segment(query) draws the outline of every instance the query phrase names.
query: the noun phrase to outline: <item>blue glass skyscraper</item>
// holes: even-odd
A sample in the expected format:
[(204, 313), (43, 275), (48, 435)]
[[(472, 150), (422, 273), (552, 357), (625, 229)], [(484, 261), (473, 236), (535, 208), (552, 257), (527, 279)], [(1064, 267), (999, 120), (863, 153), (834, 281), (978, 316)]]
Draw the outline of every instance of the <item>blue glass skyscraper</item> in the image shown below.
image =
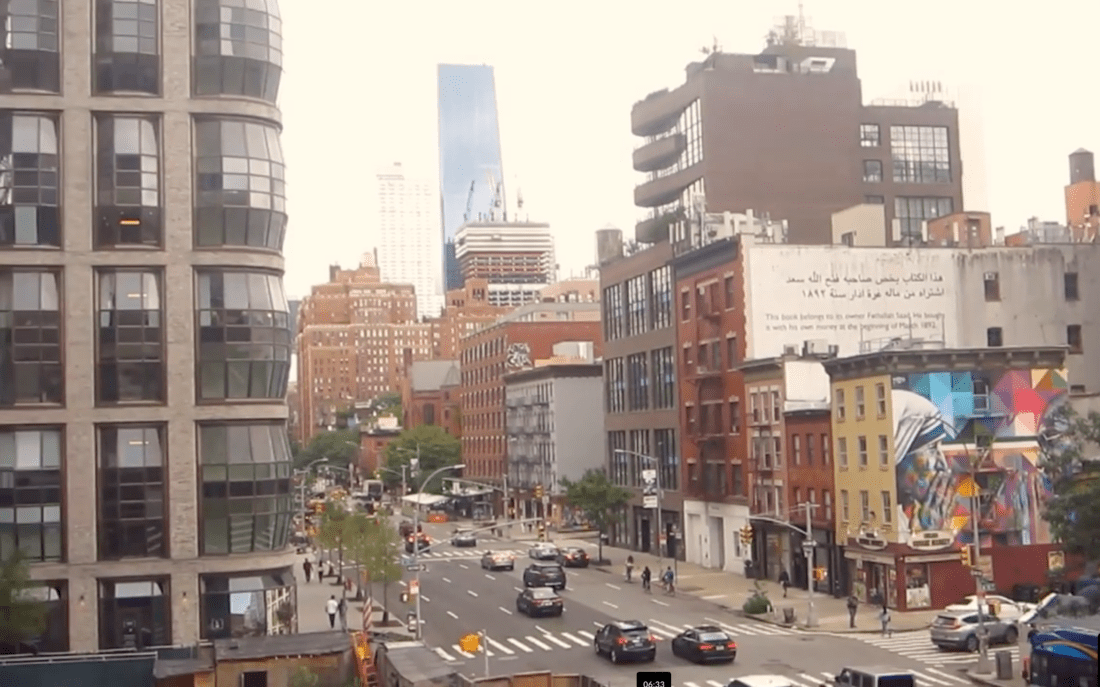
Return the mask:
[(498, 119), (493, 68), (487, 65), (442, 65), (438, 65), (439, 120), (439, 140), (442, 234), (444, 246), (444, 280), (447, 289), (460, 288), (463, 283), (454, 252), (454, 238), (468, 211), (471, 220), (490, 213), (499, 189), (501, 206), (503, 206), (503, 179)]

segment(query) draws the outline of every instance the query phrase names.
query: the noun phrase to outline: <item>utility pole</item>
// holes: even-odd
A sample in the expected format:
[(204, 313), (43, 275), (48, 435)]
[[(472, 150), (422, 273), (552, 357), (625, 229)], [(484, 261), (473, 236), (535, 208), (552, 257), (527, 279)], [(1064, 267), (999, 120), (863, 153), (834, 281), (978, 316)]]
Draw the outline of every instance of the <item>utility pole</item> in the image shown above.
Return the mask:
[[(464, 469), (465, 464), (457, 464), (442, 467), (433, 472), (419, 485), (414, 512), (413, 543), (413, 562), (415, 569), (415, 586), (416, 590), (415, 607), (415, 615), (416, 621), (415, 636), (418, 641), (423, 638), (421, 607), (420, 572), (421, 568), (419, 563), (420, 539), (419, 515), (424, 487), (437, 475), (449, 470)], [(417, 465), (419, 466), (419, 444), (418, 451)]]
[(984, 583), (979, 563), (980, 555), (980, 528), (979, 524), (980, 504), (979, 487), (976, 479), (977, 475), (977, 469), (983, 458), (983, 452), (990, 449), (978, 448), (978, 459), (970, 461), (970, 475), (972, 491), (972, 501), (971, 514), (974, 545), (974, 556), (971, 573), (975, 580), (976, 588), (976, 604), (978, 608), (979, 638), (979, 654), (976, 671), (982, 674), (991, 673), (988, 651), (988, 636), (985, 621), (986, 605)]
[(657, 550), (658, 567), (663, 564), (662, 538), (664, 535), (662, 517), (662, 492), (660, 463), (657, 458), (652, 456), (622, 449), (615, 449), (615, 452), (633, 456), (645, 462), (652, 462), (654, 466), (656, 495), (656, 516), (657, 538), (656, 546)]
[(803, 551), (806, 559), (807, 571), (807, 600), (808, 604), (806, 626), (810, 628), (818, 626), (814, 598), (814, 584), (813, 573), (816, 567), (814, 556), (816, 542), (813, 538), (812, 515), (818, 504), (807, 502), (801, 505), (805, 506), (806, 518), (806, 538), (803, 544)]

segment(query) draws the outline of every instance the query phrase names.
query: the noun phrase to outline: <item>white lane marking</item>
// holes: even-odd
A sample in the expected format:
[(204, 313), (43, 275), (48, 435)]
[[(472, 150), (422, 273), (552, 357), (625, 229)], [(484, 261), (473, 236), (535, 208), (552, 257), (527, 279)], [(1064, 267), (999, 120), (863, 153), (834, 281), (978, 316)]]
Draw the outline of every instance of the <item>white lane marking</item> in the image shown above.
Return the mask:
[(458, 653), (466, 658), (474, 658), (474, 654), (472, 654), (462, 650), (460, 646), (456, 644), (451, 647)]
[(661, 628), (652, 627), (648, 628), (654, 633), (661, 637), (668, 639), (674, 638), (678, 633), (668, 631)]
[(605, 625), (597, 621), (593, 621), (593, 625), (597, 627), (602, 629), (604, 626)]
[(524, 639), (528, 642), (540, 648), (545, 651), (549, 651), (553, 649), (532, 636), (526, 636)]
[(422, 600), (425, 602), (430, 602), (430, 598), (424, 595), (421, 595)]
[(718, 594), (716, 595), (712, 595), (704, 596), (700, 597), (705, 600), (714, 600), (724, 598), (728, 595), (722, 594)]
[(448, 610), (447, 612), (446, 610), (447, 615), (448, 615), (454, 619), (458, 620), (458, 616), (456, 615), (452, 612)]
[(446, 577), (443, 577), (441, 578), (445, 583), (450, 584), (452, 583), (451, 580)]
[(467, 565), (460, 563), (459, 562), (459, 567), (465, 569), (469, 569)]
[(516, 592), (520, 592), (524, 591), (522, 588), (518, 587), (513, 587), (513, 588)]
[(487, 642), (492, 648), (496, 650), (504, 653), (508, 655), (514, 655), (515, 652), (506, 646), (496, 641), (491, 638), (487, 638)]
[(579, 646), (587, 646), (588, 642), (584, 641), (573, 635), (569, 633), (565, 632), (561, 632), (560, 634), (567, 639), (573, 642)]
[(403, 581), (399, 581), (399, 583), (402, 587), (406, 587), (407, 585), (407, 583), (406, 582), (402, 580)]
[(609, 602), (605, 601), (602, 601), (603, 605), (609, 606), (610, 608), (618, 610), (618, 606)]
[(513, 638), (508, 638), (507, 641), (513, 645), (520, 649), (526, 653), (531, 653), (534, 651), (528, 647), (517, 640)]
[(677, 627), (652, 618), (650, 618), (648, 622), (652, 625), (654, 624), (663, 626), (677, 633), (678, 634), (681, 630)]
[(552, 634), (544, 630), (543, 638), (563, 648), (569, 649), (572, 646), (566, 643), (560, 640)]
[(476, 598), (479, 595), (477, 593), (471, 590), (467, 590), (467, 593), (472, 596)]
[(576, 633), (582, 636), (591, 641), (594, 640), (594, 634), (584, 630), (580, 630)]
[(799, 675), (810, 682), (810, 684), (819, 683), (820, 681), (815, 676), (805, 673), (800, 673)]
[(440, 648), (436, 647), (434, 650), (437, 654), (446, 661), (454, 661), (455, 659), (450, 655)]
[(827, 672), (822, 672), (821, 674), (828, 679), (826, 680), (829, 681), (833, 681), (836, 679), (835, 678), (834, 674)]
[(927, 667), (926, 670), (937, 674), (950, 680), (965, 684), (969, 682), (969, 680), (960, 677), (956, 675), (952, 675), (950, 674), (932, 667)]
[(509, 610), (501, 606), (497, 607), (503, 612), (509, 615), (512, 615), (512, 611)]
[(687, 687), (700, 687), (697, 683), (691, 682), (686, 680), (683, 684)]
[(669, 605), (668, 603), (655, 599), (651, 599), (652, 602), (659, 605), (666, 607), (670, 606)]
[(621, 587), (615, 585), (610, 583), (605, 583), (607, 587), (609, 587), (616, 590), (621, 590)]
[(917, 671), (912, 671), (914, 675), (919, 678), (927, 680), (933, 683), (946, 686), (951, 684), (951, 683), (942, 679), (923, 674)]
[(710, 687), (723, 687), (725, 686), (721, 683), (717, 681), (713, 680), (707, 680), (707, 684), (712, 686)]
[(486, 573), (485, 576), (487, 579), (491, 580), (495, 580), (496, 578), (490, 574)]

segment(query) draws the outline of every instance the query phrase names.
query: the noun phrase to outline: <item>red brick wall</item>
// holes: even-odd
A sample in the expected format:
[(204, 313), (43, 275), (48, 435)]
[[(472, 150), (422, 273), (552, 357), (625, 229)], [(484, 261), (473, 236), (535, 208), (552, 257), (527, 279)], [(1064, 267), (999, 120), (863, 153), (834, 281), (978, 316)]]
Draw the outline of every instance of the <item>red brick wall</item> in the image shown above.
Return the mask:
[(999, 591), (1010, 593), (1015, 584), (1037, 584), (1044, 587), (1048, 582), (1048, 552), (1061, 550), (1061, 544), (1038, 544), (1027, 546), (1005, 547), (994, 547), (986, 552), (992, 556), (994, 580)]
[[(810, 489), (814, 492), (814, 501), (819, 505), (814, 514), (814, 529), (832, 530), (835, 523), (825, 508), (825, 493), (832, 493), (829, 501), (835, 508), (834, 473), (831, 463), (824, 465), (821, 447), (822, 436), (831, 436), (831, 413), (826, 409), (818, 412), (785, 414), (785, 434), (787, 481), (790, 488), (789, 503), (794, 506), (793, 491), (798, 488), (803, 500), (809, 500)], [(796, 465), (793, 454), (793, 435), (800, 435), (800, 461)], [(812, 439), (813, 443), (812, 464), (807, 442)]]
[[(930, 586), (931, 598), (933, 608), (942, 608), (948, 604), (959, 602), (962, 598), (975, 593), (975, 582), (968, 569), (964, 568), (960, 559), (929, 563)], [(899, 592), (899, 600), (904, 600), (904, 579), (899, 570), (899, 584), (903, 585)]]

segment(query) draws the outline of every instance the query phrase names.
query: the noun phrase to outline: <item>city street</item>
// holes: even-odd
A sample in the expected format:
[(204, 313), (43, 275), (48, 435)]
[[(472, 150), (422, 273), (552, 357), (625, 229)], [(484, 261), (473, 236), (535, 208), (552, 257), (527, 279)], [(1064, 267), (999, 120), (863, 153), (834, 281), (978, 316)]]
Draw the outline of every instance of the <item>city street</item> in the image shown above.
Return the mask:
[[(975, 661), (973, 655), (940, 653), (929, 643), (927, 630), (896, 634), (892, 637), (802, 631), (745, 619), (709, 601), (687, 594), (667, 597), (655, 584), (653, 594), (646, 594), (637, 582), (625, 583), (620, 566), (609, 569), (567, 569), (568, 583), (564, 592), (565, 612), (561, 618), (532, 619), (516, 613), (514, 600), (522, 587), (522, 571), (530, 562), (525, 543), (481, 538), (476, 549), (453, 549), (446, 540), (453, 525), (425, 525), (425, 531), (439, 543), (421, 558), (428, 569), (420, 574), (425, 643), (469, 678), (486, 675), (485, 654), (465, 654), (457, 644), (464, 634), (485, 631), (488, 635), (488, 673), (499, 674), (549, 669), (589, 675), (614, 686), (634, 684), (636, 670), (668, 670), (674, 672), (674, 684), (690, 687), (723, 687), (733, 676), (762, 673), (783, 674), (797, 687), (810, 687), (831, 682), (834, 673), (847, 665), (890, 665), (915, 671), (922, 686), (949, 687), (970, 683), (958, 670)], [(616, 665), (593, 653), (592, 635), (605, 623), (626, 619), (643, 621), (659, 639), (657, 660), (652, 664)], [(670, 639), (683, 629), (696, 624), (720, 624), (738, 643), (738, 658), (733, 665), (697, 666), (671, 655)], [(479, 566), (480, 553), (488, 549), (510, 551), (516, 558), (516, 571), (484, 571)], [(391, 612), (402, 618), (411, 607), (391, 602)]]

